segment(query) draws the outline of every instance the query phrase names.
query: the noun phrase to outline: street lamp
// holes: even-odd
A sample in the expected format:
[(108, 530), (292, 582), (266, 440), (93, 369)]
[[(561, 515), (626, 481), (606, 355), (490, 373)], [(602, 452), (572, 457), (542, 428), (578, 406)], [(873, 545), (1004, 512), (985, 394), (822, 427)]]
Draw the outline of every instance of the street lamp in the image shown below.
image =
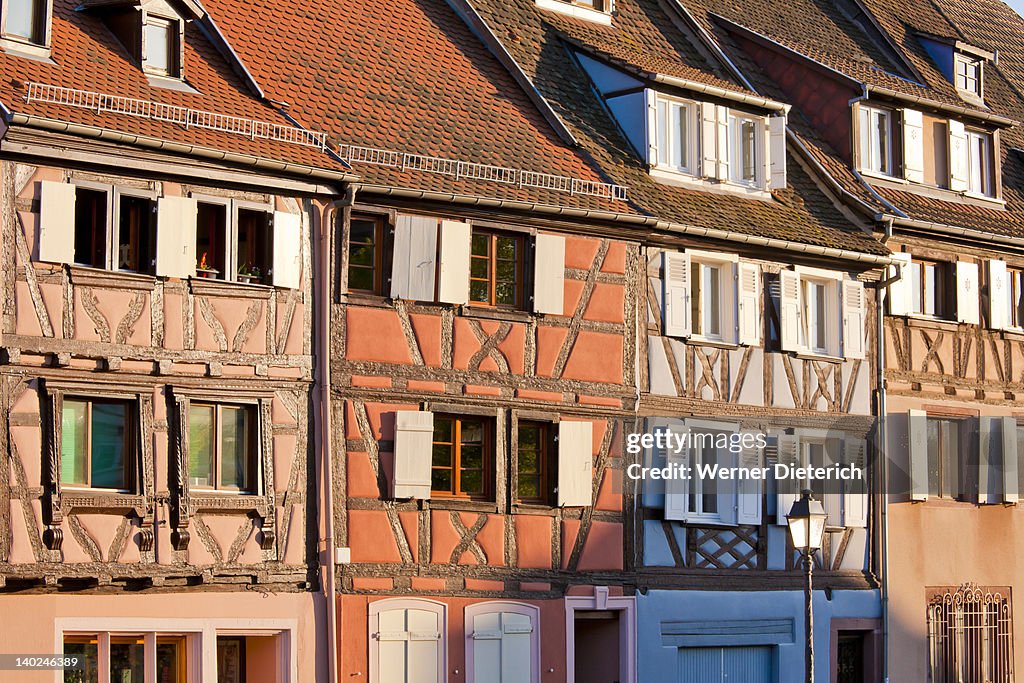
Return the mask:
[(807, 639), (806, 650), (806, 683), (814, 683), (812, 584), (813, 556), (822, 546), (827, 516), (820, 501), (814, 499), (812, 490), (804, 489), (800, 498), (794, 502), (786, 518), (794, 548), (800, 552), (804, 563), (806, 579), (805, 586), (805, 627)]

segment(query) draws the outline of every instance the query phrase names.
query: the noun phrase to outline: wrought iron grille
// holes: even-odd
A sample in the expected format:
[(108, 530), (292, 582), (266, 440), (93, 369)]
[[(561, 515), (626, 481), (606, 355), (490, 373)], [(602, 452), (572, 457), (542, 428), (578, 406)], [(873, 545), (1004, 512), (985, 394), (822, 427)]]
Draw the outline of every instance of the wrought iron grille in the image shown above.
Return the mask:
[(999, 590), (983, 589), (971, 584), (966, 584), (957, 589), (951, 589), (933, 596), (928, 605), (928, 629), (931, 683), (1012, 683), (1014, 679), (1010, 597)]

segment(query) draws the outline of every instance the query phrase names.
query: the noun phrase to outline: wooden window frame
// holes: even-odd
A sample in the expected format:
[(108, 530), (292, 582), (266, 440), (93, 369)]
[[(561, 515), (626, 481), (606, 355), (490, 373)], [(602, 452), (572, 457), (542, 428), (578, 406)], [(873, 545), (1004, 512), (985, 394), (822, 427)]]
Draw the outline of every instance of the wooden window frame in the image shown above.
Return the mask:
[[(184, 80), (184, 23), (181, 18), (152, 13), (143, 10), (141, 30), (139, 34), (141, 43), (140, 47), (141, 63), (142, 70), (148, 75), (160, 78), (175, 80)], [(167, 71), (151, 67), (148, 63), (149, 59), (149, 48), (146, 29), (150, 24), (166, 23), (169, 29), (168, 34), (175, 43), (167, 49), (174, 62)]]
[[(699, 124), (697, 115), (698, 103), (655, 93), (655, 113), (656, 125), (653, 134), (658, 152), (658, 157), (652, 160), (652, 166), (676, 173), (695, 175), (697, 163), (696, 155)], [(682, 150), (684, 158), (679, 160), (678, 164), (674, 163), (672, 158), (678, 135), (678, 128), (673, 126), (674, 113), (677, 109), (681, 111), (680, 116), (686, 119), (686, 136)], [(662, 106), (664, 106), (664, 117), (662, 113)], [(664, 136), (660, 135), (663, 130)]]
[[(515, 470), (515, 487), (511, 492), (516, 505), (536, 505), (550, 507), (555, 506), (555, 485), (557, 481), (557, 456), (558, 452), (557, 435), (557, 423), (547, 420), (522, 417), (516, 421), (516, 430), (514, 446), (515, 450), (514, 466)], [(527, 476), (539, 478), (539, 487), (540, 495), (536, 497), (522, 497), (519, 493), (519, 484), (523, 474), (520, 468), (520, 440), (524, 426), (537, 426), (541, 434), (540, 449), (538, 455), (538, 473)]]
[[(225, 212), (225, 269), (224, 276), (214, 279), (239, 284), (244, 284), (239, 277), (238, 270), (242, 264), (239, 263), (238, 228), (239, 210), (247, 210), (265, 213), (270, 227), (268, 262), (267, 272), (260, 273), (259, 281), (251, 284), (271, 286), (272, 278), (269, 271), (273, 266), (273, 235), (274, 209), (273, 198), (265, 202), (209, 195), (198, 192), (189, 192), (188, 196), (194, 199), (200, 204), (223, 205)], [(197, 263), (202, 254), (196, 253)]]
[[(929, 445), (927, 451), (929, 478), (927, 485), (929, 497), (952, 501), (966, 500), (968, 484), (962, 475), (970, 465), (969, 449), (964, 449), (965, 437), (965, 428), (969, 429), (971, 418), (947, 415), (938, 415), (928, 411), (926, 419), (926, 428), (929, 432), (932, 423), (939, 423), (938, 432), (938, 441), (939, 453), (933, 453)], [(957, 490), (954, 494), (949, 485), (951, 483), (945, 475), (945, 460), (943, 456), (946, 440), (944, 436), (945, 432), (942, 428), (941, 423), (957, 423), (957, 437), (954, 443), (956, 448), (957, 466), (952, 474), (955, 478)], [(937, 491), (932, 493), (930, 472), (932, 465), (937, 460), (938, 476)]]
[[(953, 79), (956, 89), (960, 92), (972, 98), (983, 99), (984, 87), (983, 83), (984, 65), (984, 59), (972, 56), (959, 52), (954, 52), (954, 60)], [(976, 70), (974, 78), (977, 87), (973, 88), (967, 87), (971, 79), (969, 74), (965, 73), (963, 77), (964, 85), (961, 85), (960, 65), (963, 64), (968, 69), (975, 66)]]
[[(966, 154), (968, 170), (967, 177), (967, 194), (988, 198), (997, 197), (995, 165), (995, 136), (990, 132), (974, 128), (966, 128), (965, 133), (967, 140), (967, 149)], [(981, 181), (982, 187), (974, 187), (973, 179), (976, 166), (974, 154), (976, 140), (984, 141), (984, 158), (979, 160), (981, 167)]]
[[(505, 310), (526, 310), (527, 302), (525, 282), (527, 241), (522, 233), (502, 230), (482, 229), (474, 225), (470, 237), (470, 298), (468, 305), (472, 307), (482, 307)], [(498, 238), (506, 238), (514, 240), (516, 247), (516, 278), (514, 282), (516, 300), (514, 304), (497, 303), (497, 265), (499, 260), (496, 255)], [(472, 240), (481, 235), (488, 237), (488, 253), (485, 258), (472, 253)], [(488, 287), (488, 301), (479, 301), (472, 298), (472, 282), (486, 282)], [(486, 258), (488, 275), (486, 279), (473, 276), (472, 265), (474, 260)]]
[[(951, 282), (953, 268), (949, 262), (934, 259), (922, 258), (912, 258), (909, 268), (909, 285), (916, 290), (916, 296), (920, 297), (921, 306), (915, 308), (912, 297), (910, 307), (910, 314), (915, 316), (941, 320), (947, 320), (951, 318), (953, 306), (950, 300), (949, 292), (953, 291)], [(927, 281), (924, 275), (925, 269), (930, 266), (936, 267), (936, 282), (935, 291), (930, 293), (927, 288)], [(926, 302), (930, 297), (933, 301), (935, 313), (925, 313)]]
[[(762, 118), (743, 114), (730, 110), (728, 118), (728, 141), (730, 161), (729, 170), (729, 180), (736, 184), (756, 188), (763, 188), (765, 184), (764, 173), (764, 144), (765, 126)], [(753, 159), (752, 163), (754, 174), (752, 179), (746, 179), (742, 177), (743, 159), (743, 148), (741, 144), (741, 132), (743, 124), (748, 122), (754, 125)]]
[(40, 14), (36, 18), (42, 35), (29, 37), (21, 36), (8, 32), (7, 28), (9, 7), (8, 0), (0, 4), (0, 41), (7, 43), (15, 49), (24, 50), (34, 55), (49, 56), (52, 26), (53, 0), (40, 0), (36, 11)]
[(612, 0), (595, 0), (589, 3), (584, 0), (558, 0), (567, 4), (603, 13), (608, 13), (611, 5)]
[[(154, 275), (146, 270), (132, 270), (119, 268), (119, 258), (121, 203), (122, 196), (148, 200), (154, 207), (159, 195), (156, 191), (141, 188), (73, 179), (71, 184), (75, 186), (76, 196), (79, 189), (106, 194), (106, 206), (103, 238), (104, 242), (104, 263), (99, 265), (75, 261), (74, 265), (82, 267), (93, 268), (115, 272), (133, 273), (141, 275)], [(154, 240), (152, 247), (154, 258), (156, 251), (156, 226), (154, 225)], [(73, 232), (78, 233), (77, 219)], [(155, 222), (155, 214), (150, 219)]]
[[(820, 355), (832, 355), (837, 353), (837, 349), (830, 348), (829, 329), (829, 319), (839, 315), (835, 281), (826, 278), (822, 278), (802, 276), (800, 280), (800, 291), (801, 331), (805, 347), (809, 353)], [(817, 319), (815, 329), (822, 329), (824, 337), (824, 346), (820, 347), (816, 345), (816, 339), (812, 344), (811, 335), (811, 310), (809, 306), (808, 287), (822, 287), (823, 310), (821, 319)]]
[[(53, 419), (63, 420), (64, 402), (68, 400), (86, 403), (87, 426), (85, 471), (87, 476), (87, 482), (64, 482), (62, 470), (59, 475), (62, 490), (84, 490), (134, 495), (139, 492), (138, 469), (140, 455), (139, 434), (140, 419), (138, 401), (130, 397), (104, 396), (96, 396), (74, 392), (60, 395), (58, 406), (60, 411)], [(92, 451), (91, 438), (93, 429), (92, 420), (93, 403), (97, 403), (122, 404), (127, 407), (128, 418), (124, 427), (124, 454), (123, 473), (125, 486), (118, 488), (94, 487), (92, 483)], [(63, 433), (57, 447), (58, 459), (62, 462)]]
[[(1014, 329), (1020, 329), (1024, 328), (1024, 268), (1007, 266), (1006, 271), (1007, 299), (1008, 310), (1007, 313), (1007, 326)], [(1014, 298), (1018, 288), (1021, 294), (1021, 301), (1015, 301)]]
[[(432, 439), (432, 450), (434, 445), (450, 445), (452, 454), (450, 467), (438, 467), (431, 463), (431, 474), (436, 469), (450, 470), (452, 474), (451, 490), (436, 490), (431, 483), (431, 498), (440, 498), (491, 502), (495, 501), (496, 439), (496, 428), (495, 421), (492, 417), (476, 415), (443, 412), (434, 415), (435, 431), (438, 419), (452, 420), (451, 442), (439, 442)], [(478, 421), (482, 426), (483, 435), (482, 444), (482, 460), (481, 475), (484, 492), (477, 494), (461, 492), (461, 429), (463, 421)]]
[[(213, 408), (213, 433), (212, 437), (213, 453), (213, 464), (214, 486), (199, 486), (189, 482), (190, 489), (204, 494), (209, 492), (243, 495), (260, 495), (262, 475), (261, 470), (262, 451), (259, 433), (259, 405), (252, 403), (217, 402), (200, 398), (189, 402), (189, 419), (191, 423), (191, 412), (193, 408)], [(221, 441), (223, 421), (222, 412), (224, 408), (246, 410), (250, 420), (248, 437), (253, 449), (246, 457), (247, 476), (252, 484), (252, 489), (242, 489), (223, 486), (221, 468), (223, 454)], [(189, 463), (191, 464), (193, 455), (190, 442)]]
[[(388, 215), (374, 214), (353, 213), (349, 218), (348, 235), (345, 246), (345, 262), (346, 288), (348, 292), (364, 295), (386, 296), (385, 288), (388, 282), (385, 276), (388, 252), (388, 240), (390, 228)], [(352, 240), (352, 224), (357, 221), (373, 223), (373, 262), (371, 266), (353, 265), (351, 260)], [(359, 289), (352, 286), (351, 272), (353, 268), (371, 270), (373, 279), (372, 289)]]
[[(858, 168), (863, 172), (888, 178), (897, 177), (896, 158), (896, 141), (894, 137), (896, 129), (894, 124), (895, 112), (888, 108), (865, 104), (859, 104), (856, 122), (857, 133), (855, 148), (857, 155)], [(872, 124), (875, 117), (884, 114), (886, 121), (886, 144), (883, 150), (879, 144), (878, 155), (880, 163), (885, 169), (871, 167), (871, 157), (874, 151), (875, 144), (879, 142), (877, 136), (865, 137), (870, 135), (874, 128)], [(861, 113), (866, 114), (868, 126), (863, 125)], [(864, 154), (865, 148), (868, 154), (866, 159)]]

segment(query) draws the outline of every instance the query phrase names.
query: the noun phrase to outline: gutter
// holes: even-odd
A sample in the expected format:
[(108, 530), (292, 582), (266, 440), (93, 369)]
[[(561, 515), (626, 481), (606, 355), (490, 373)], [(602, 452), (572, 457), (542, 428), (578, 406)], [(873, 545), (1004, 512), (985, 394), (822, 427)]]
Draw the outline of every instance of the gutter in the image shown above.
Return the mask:
[[(879, 286), (876, 310), (878, 332), (876, 336), (877, 350), (877, 369), (878, 415), (880, 415), (877, 432), (878, 437), (875, 452), (881, 455), (878, 459), (880, 467), (879, 477), (881, 481), (881, 489), (877, 498), (879, 506), (880, 530), (879, 548), (880, 553), (882, 632), (882, 679), (885, 683), (889, 682), (889, 593), (888, 570), (888, 492), (889, 472), (887, 452), (887, 398), (885, 380), (885, 339), (883, 295), (888, 298), (889, 288)], [(893, 220), (885, 221), (883, 243), (891, 239)], [(904, 274), (903, 268), (899, 268), (897, 275), (901, 279)]]
[(918, 104), (947, 113), (952, 113), (993, 124), (1002, 127), (1012, 127), (1020, 124), (1012, 119), (995, 114), (980, 111), (963, 106), (937, 102), (924, 97), (902, 93), (883, 87), (867, 84), (863, 84), (867, 92), (912, 104)]
[(994, 243), (1011, 247), (1019, 251), (1024, 245), (1020, 237), (1005, 236), (970, 228), (966, 228), (908, 218), (904, 215), (898, 216), (884, 213), (880, 213), (875, 216), (876, 221), (890, 221), (897, 226), (901, 226), (914, 229), (931, 231), (951, 236), (975, 240), (990, 244)]
[(8, 114), (6, 118), (9, 125), (19, 125), (46, 130), (70, 133), (76, 135), (126, 144), (255, 168), (274, 173), (339, 182), (352, 182), (359, 179), (356, 175), (250, 155), (223, 151), (207, 147), (169, 141), (149, 136), (131, 134), (100, 127), (75, 123), (20, 113)]
[(650, 74), (654, 81), (723, 99), (750, 105), (774, 111), (788, 113), (792, 105), (782, 103), (760, 96), (736, 92), (715, 86), (673, 76), (654, 73)]
[(580, 144), (558, 114), (554, 110), (516, 60), (468, 0), (445, 0), (448, 5), (506, 69), (561, 139), (564, 143), (577, 148)]
[(787, 240), (740, 234), (716, 228), (705, 228), (643, 216), (599, 210), (579, 209), (511, 200), (485, 198), (422, 190), (404, 189), (380, 185), (356, 183), (358, 190), (364, 193), (405, 199), (433, 201), (460, 205), (502, 209), (581, 219), (593, 219), (645, 227), (665, 232), (718, 240), (750, 246), (776, 249), (813, 256), (837, 259), (876, 266), (894, 265), (898, 263), (890, 257), (838, 248), (804, 244)]

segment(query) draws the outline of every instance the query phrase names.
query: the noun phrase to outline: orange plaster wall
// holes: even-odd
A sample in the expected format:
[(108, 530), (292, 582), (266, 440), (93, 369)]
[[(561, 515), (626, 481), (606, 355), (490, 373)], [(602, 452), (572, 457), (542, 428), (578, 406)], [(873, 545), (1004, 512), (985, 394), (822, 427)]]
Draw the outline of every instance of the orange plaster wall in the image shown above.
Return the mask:
[(561, 569), (567, 569), (569, 560), (578, 535), (580, 524), (579, 520), (566, 519), (562, 521), (561, 538)]
[(518, 567), (525, 568), (531, 568), (552, 569), (551, 539), (552, 527), (551, 518), (545, 516), (525, 515), (516, 515), (515, 520), (516, 550)]
[(568, 334), (568, 329), (562, 328), (539, 326), (537, 330), (537, 352), (536, 371), (538, 376), (552, 376), (555, 363), (561, 348)]
[(605, 260), (600, 272), (616, 274), (625, 274), (626, 248), (625, 243), (617, 242), (612, 242), (609, 247)]
[(621, 570), (623, 566), (623, 529), (620, 523), (593, 521), (581, 554), (578, 567), (578, 571), (605, 570)]
[(389, 309), (363, 308), (349, 305), (346, 309), (346, 347), (348, 360), (363, 360), (402, 364), (412, 364), (407, 343), (403, 334), (397, 312)]
[(618, 284), (596, 283), (593, 295), (584, 314), (584, 318), (588, 320), (622, 324), (624, 320), (624, 287)]
[(622, 371), (623, 337), (609, 334), (581, 330), (566, 364), (562, 378), (596, 382), (622, 383)]
[(448, 564), (452, 553), (459, 542), (459, 535), (452, 524), (448, 511), (431, 510), (431, 563), (440, 564)]
[(355, 498), (379, 498), (379, 491), (376, 478), (371, 467), (368, 453), (350, 451), (347, 455), (347, 496)]
[(432, 367), (441, 367), (441, 317), (434, 315), (411, 314), (410, 318), (425, 364)]
[(401, 561), (400, 556), (386, 512), (373, 510), (348, 510), (348, 540), (353, 563), (397, 563)]
[(592, 264), (599, 247), (599, 243), (596, 239), (582, 237), (570, 236), (565, 236), (565, 264), (567, 268), (581, 269), (585, 270), (590, 268)]

